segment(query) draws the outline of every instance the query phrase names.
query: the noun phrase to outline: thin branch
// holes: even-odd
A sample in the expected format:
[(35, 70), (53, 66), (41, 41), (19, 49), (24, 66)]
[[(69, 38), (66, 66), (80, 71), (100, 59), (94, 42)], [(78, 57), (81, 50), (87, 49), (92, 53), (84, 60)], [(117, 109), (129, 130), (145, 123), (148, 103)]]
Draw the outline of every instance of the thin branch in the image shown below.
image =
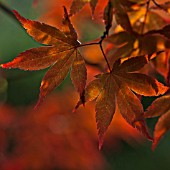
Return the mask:
[(103, 55), (108, 67), (108, 68), (111, 73), (111, 68), (108, 61), (103, 49), (102, 45), (102, 41), (100, 41), (99, 45), (100, 43), (100, 48), (102, 52)]
[(99, 45), (99, 42), (94, 42), (90, 43), (81, 44), (77, 47), (89, 46), (94, 45)]
[(18, 22), (18, 21), (15, 16), (11, 9), (10, 9), (5, 5), (1, 2), (0, 3), (0, 9), (11, 17)]
[(146, 6), (146, 12), (144, 17), (144, 21), (142, 27), (141, 33), (142, 33), (143, 35), (144, 31), (145, 26), (148, 13), (149, 9), (150, 1), (152, 0), (148, 0)]
[(80, 44), (77, 48), (85, 46), (98, 45), (99, 45), (102, 53), (107, 64), (109, 70), (111, 73), (111, 68), (108, 61), (103, 49), (102, 44), (103, 41), (107, 35), (105, 31), (99, 42), (95, 42), (83, 44)]
[(158, 4), (155, 0), (152, 0), (152, 1), (158, 8), (162, 9), (162, 6)]

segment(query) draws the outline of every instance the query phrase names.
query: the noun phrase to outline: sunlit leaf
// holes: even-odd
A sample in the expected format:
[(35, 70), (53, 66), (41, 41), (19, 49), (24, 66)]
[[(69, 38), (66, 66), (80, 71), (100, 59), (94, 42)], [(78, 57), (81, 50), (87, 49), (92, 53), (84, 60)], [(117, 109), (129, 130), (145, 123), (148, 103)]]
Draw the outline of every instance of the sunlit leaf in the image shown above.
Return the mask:
[[(160, 116), (157, 123), (156, 124), (154, 131), (154, 141), (152, 147), (153, 151), (155, 149), (160, 140), (163, 136), (170, 128), (170, 94), (167, 94), (157, 99), (150, 105), (145, 113), (145, 117), (147, 118), (151, 118), (155, 117)], [(160, 108), (161, 106), (161, 110)]]
[(95, 8), (97, 4), (98, 0), (73, 0), (72, 4), (70, 8), (70, 15), (73, 15), (80, 11), (85, 5), (85, 3), (86, 5), (89, 1), (91, 9), (92, 10), (92, 14), (94, 14)]
[(63, 33), (58, 29), (40, 22), (26, 19), (24, 17), (20, 16), (18, 12), (14, 11), (17, 18), (21, 23), (26, 30), (29, 35), (33, 37), (36, 41), (49, 46), (34, 48), (26, 51), (22, 53), (12, 61), (5, 64), (1, 64), (2, 68), (17, 68), (25, 70), (37, 70), (46, 68), (50, 66), (51, 67), (46, 74), (42, 81), (40, 91), (39, 100), (37, 104), (38, 107), (47, 95), (58, 86), (60, 85), (67, 75), (72, 66), (71, 78), (72, 76), (72, 81), (78, 92), (82, 95), (85, 87), (87, 74), (84, 60), (79, 52), (77, 48), (80, 44), (77, 39), (77, 34), (73, 26), (70, 21), (66, 8), (64, 6)]
[[(96, 112), (96, 120), (98, 129), (99, 141), (99, 148), (101, 148), (103, 140), (103, 137), (111, 122), (115, 111), (116, 100), (117, 101), (118, 107), (120, 112), (129, 124), (135, 127), (145, 135), (148, 139), (152, 139), (148, 133), (145, 121), (143, 108), (141, 103), (137, 96), (131, 91), (133, 91), (138, 94), (148, 96), (154, 96), (162, 94), (166, 92), (168, 88), (154, 79), (146, 75), (139, 73), (132, 73), (137, 71), (143, 67), (148, 61), (147, 57), (143, 56), (139, 56), (137, 57), (131, 58), (127, 60), (122, 63), (118, 59), (114, 64), (111, 73), (107, 73), (96, 76), (96, 79), (89, 83), (89, 84), (85, 90), (85, 102), (91, 101), (96, 99), (96, 104), (95, 108)], [(80, 100), (76, 107), (76, 108), (83, 103)]]
[(105, 6), (104, 14), (103, 18), (105, 22), (105, 26), (106, 34), (108, 34), (109, 30), (110, 29), (112, 25), (113, 15), (113, 7), (111, 1), (108, 1), (108, 3), (106, 7)]

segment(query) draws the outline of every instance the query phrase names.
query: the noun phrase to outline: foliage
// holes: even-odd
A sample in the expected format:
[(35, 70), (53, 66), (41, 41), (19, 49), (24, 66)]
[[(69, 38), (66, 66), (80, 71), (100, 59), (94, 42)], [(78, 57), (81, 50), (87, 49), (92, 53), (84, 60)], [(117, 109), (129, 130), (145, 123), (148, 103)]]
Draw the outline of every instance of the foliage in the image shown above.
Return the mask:
[[(43, 23), (26, 19), (15, 10), (14, 13), (16, 17), (31, 37), (44, 46), (28, 50), (20, 54), (12, 61), (1, 65), (2, 68), (17, 68), (25, 70), (38, 70), (50, 67), (43, 79), (41, 84), (40, 91), (39, 100), (36, 106), (37, 109), (47, 95), (62, 83), (71, 69), (71, 79), (76, 90), (78, 91), (80, 98), (75, 108), (76, 111), (81, 104), (85, 105), (88, 101), (96, 100), (96, 107), (95, 105), (97, 127), (99, 139), (99, 148), (101, 148), (103, 141), (103, 137), (109, 126), (113, 118), (117, 106), (122, 116), (127, 122), (145, 135), (149, 140), (153, 141), (152, 147), (154, 150), (160, 139), (170, 128), (169, 123), (170, 107), (169, 103), (170, 67), (169, 47), (170, 37), (170, 25), (168, 20), (158, 13), (160, 9), (165, 13), (169, 13), (169, 1), (162, 4), (157, 3), (155, 0), (108, 0), (105, 8), (102, 12), (105, 26), (105, 30), (99, 38), (89, 43), (80, 43), (76, 32), (70, 19), (79, 13), (85, 4), (90, 3), (93, 17), (95, 14), (95, 10), (101, 2), (96, 0), (73, 0), (68, 14), (66, 7), (64, 7), (64, 16), (61, 29), (53, 27)], [(95, 75), (95, 79), (86, 86), (87, 76), (87, 71), (86, 64), (92, 64), (87, 62), (85, 58), (80, 51), (82, 47), (89, 47), (92, 46), (99, 46), (104, 59), (102, 64), (99, 66), (101, 74)], [(141, 96), (158, 96), (163, 95), (154, 101), (145, 113), (140, 100)], [(161, 116), (156, 124), (154, 132), (154, 137), (152, 138), (149, 132), (146, 123), (146, 118), (156, 117)], [(156, 79), (156, 73), (160, 73), (164, 78), (166, 86)], [(155, 72), (154, 77), (151, 77), (150, 72)]]

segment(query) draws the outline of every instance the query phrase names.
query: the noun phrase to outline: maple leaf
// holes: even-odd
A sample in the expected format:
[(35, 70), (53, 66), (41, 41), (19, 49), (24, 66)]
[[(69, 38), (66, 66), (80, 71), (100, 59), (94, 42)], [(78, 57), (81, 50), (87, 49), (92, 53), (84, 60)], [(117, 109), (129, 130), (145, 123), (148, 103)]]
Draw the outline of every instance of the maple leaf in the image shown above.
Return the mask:
[(86, 5), (89, 1), (91, 9), (92, 10), (92, 14), (94, 14), (95, 8), (98, 2), (98, 0), (73, 0), (72, 4), (70, 8), (70, 15), (73, 15), (80, 11), (85, 5), (85, 3)]
[(108, 1), (107, 5), (104, 10), (104, 14), (103, 19), (104, 19), (105, 25), (106, 34), (108, 34), (109, 30), (110, 29), (112, 25), (113, 15), (113, 7), (111, 1)]
[[(154, 150), (158, 144), (160, 140), (163, 136), (170, 128), (170, 94), (167, 94), (157, 99), (150, 105), (145, 113), (145, 117), (147, 118), (151, 118), (155, 117), (160, 116), (157, 123), (156, 124), (154, 131), (154, 140), (152, 146), (152, 150)], [(161, 110), (160, 108), (161, 106)]]
[(151, 8), (156, 9), (160, 9), (165, 11), (166, 12), (170, 13), (170, 1), (164, 2), (163, 4), (159, 4), (155, 1), (153, 1), (155, 5), (155, 6)]
[[(96, 104), (95, 108), (96, 112), (96, 119), (98, 131), (99, 139), (99, 148), (101, 148), (103, 141), (103, 137), (111, 122), (115, 111), (116, 101), (120, 112), (127, 122), (131, 125), (136, 128), (144, 134), (148, 139), (152, 139), (148, 133), (143, 113), (144, 113), (143, 107), (140, 101), (137, 96), (133, 92), (141, 95), (148, 96), (156, 96), (165, 93), (167, 90), (169, 88), (160, 83), (155, 79), (148, 76), (140, 73), (135, 73), (140, 69), (146, 64), (148, 63), (147, 57), (143, 56), (138, 56), (128, 59), (121, 64), (120, 59), (115, 62), (112, 69), (111, 73), (107, 73), (96, 76), (96, 79), (89, 83), (89, 84), (85, 90), (85, 102), (91, 101), (96, 99)], [(82, 102), (83, 101), (79, 101), (76, 107), (77, 109)]]
[(133, 35), (128, 33), (129, 32), (123, 31), (121, 32), (115, 33), (107, 37), (104, 41), (108, 42), (110, 46), (111, 45), (113, 46), (109, 47), (108, 45), (107, 51), (107, 55), (110, 63), (114, 63), (117, 59), (122, 58), (129, 57), (134, 50), (134, 43), (136, 39), (137, 38)]
[(125, 5), (126, 7), (128, 3), (130, 5), (131, 3), (133, 4), (132, 2), (128, 1), (124, 1), (124, 0), (119, 1), (111, 0), (113, 9), (115, 10), (115, 17), (117, 24), (118, 24), (125, 30), (130, 33), (133, 33), (133, 29), (130, 22), (129, 17), (126, 10), (125, 9)]
[(53, 90), (64, 80), (68, 73), (71, 67), (72, 68), (71, 73), (71, 79), (74, 85), (78, 92), (82, 95), (85, 87), (87, 74), (84, 60), (79, 52), (76, 48), (81, 44), (77, 40), (77, 34), (73, 26), (70, 21), (66, 8), (64, 6), (63, 32), (58, 29), (40, 22), (27, 19), (23, 17), (16, 11), (13, 12), (17, 18), (30, 36), (38, 42), (47, 45), (42, 47), (34, 48), (26, 51), (20, 54), (12, 61), (1, 65), (2, 68), (17, 68), (25, 70), (37, 70), (46, 68), (51, 66), (44, 77), (41, 84), (40, 91), (39, 102), (38, 100), (37, 106), (44, 100), (45, 96), (49, 94)]

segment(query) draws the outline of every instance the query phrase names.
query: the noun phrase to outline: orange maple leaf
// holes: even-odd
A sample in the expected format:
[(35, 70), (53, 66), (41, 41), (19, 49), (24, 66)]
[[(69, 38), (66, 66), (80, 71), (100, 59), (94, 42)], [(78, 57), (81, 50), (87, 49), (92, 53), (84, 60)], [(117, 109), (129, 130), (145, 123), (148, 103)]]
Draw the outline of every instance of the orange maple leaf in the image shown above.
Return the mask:
[(156, 124), (154, 131), (154, 140), (152, 146), (152, 150), (154, 150), (158, 144), (160, 140), (170, 128), (170, 94), (168, 93), (157, 99), (150, 105), (145, 113), (145, 118), (151, 118), (155, 117), (160, 116), (157, 123)]
[(59, 85), (64, 80), (68, 73), (71, 67), (72, 68), (71, 73), (71, 79), (74, 85), (78, 92), (82, 95), (86, 84), (87, 75), (86, 71), (85, 62), (83, 58), (77, 49), (80, 45), (77, 39), (77, 34), (73, 26), (70, 21), (66, 8), (64, 6), (63, 32), (56, 28), (37, 21), (28, 20), (23, 17), (16, 11), (13, 12), (17, 18), (30, 36), (38, 42), (47, 45), (42, 47), (34, 48), (26, 51), (20, 54), (12, 61), (5, 64), (1, 64), (1, 68), (17, 68), (25, 70), (37, 70), (46, 68), (50, 67), (43, 79), (41, 84), (39, 100), (36, 106), (38, 106), (44, 99), (46, 95), (47, 95)]
[(92, 11), (92, 14), (94, 14), (95, 8), (98, 2), (98, 0), (73, 0), (72, 4), (70, 8), (70, 15), (73, 15), (80, 11), (85, 5), (86, 3), (90, 2), (90, 6)]
[[(140, 69), (149, 62), (146, 56), (139, 56), (137, 57), (131, 58), (121, 63), (120, 59), (115, 62), (112, 69), (111, 73), (107, 73), (96, 76), (96, 79), (89, 83), (89, 84), (85, 90), (85, 102), (91, 101), (96, 99), (96, 104), (95, 108), (96, 112), (96, 119), (98, 131), (99, 139), (99, 148), (101, 148), (103, 141), (103, 137), (111, 122), (114, 114), (115, 113), (116, 103), (117, 102), (118, 107), (121, 114), (129, 124), (136, 128), (144, 134), (148, 139), (152, 140), (148, 132), (145, 121), (143, 107), (140, 101), (136, 95), (132, 91), (138, 94), (146, 96), (156, 96), (165, 93), (167, 90), (169, 88), (160, 83), (155, 79), (148, 76), (140, 73), (135, 73)], [(82, 102), (83, 101), (79, 101), (76, 107), (77, 109)]]

